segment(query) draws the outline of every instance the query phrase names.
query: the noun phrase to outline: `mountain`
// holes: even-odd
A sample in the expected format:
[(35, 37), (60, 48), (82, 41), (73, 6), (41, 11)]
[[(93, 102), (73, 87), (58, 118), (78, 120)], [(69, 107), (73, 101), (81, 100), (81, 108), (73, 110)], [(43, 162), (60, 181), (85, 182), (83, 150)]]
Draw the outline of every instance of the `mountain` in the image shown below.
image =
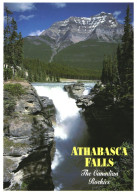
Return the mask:
[(71, 17), (66, 20), (57, 22), (53, 24), (50, 28), (44, 31), (40, 36), (47, 36), (54, 40), (55, 40), (55, 47), (59, 49), (60, 50), (69, 45), (73, 43), (75, 43), (89, 39), (95, 39), (104, 41), (109, 42), (116, 41), (120, 39), (123, 33), (123, 25), (118, 23), (111, 13), (108, 13), (102, 12), (99, 14), (88, 18), (84, 17)]
[(89, 17), (71, 17), (65, 20), (54, 23), (50, 28), (45, 30), (38, 36), (31, 37), (31, 36), (24, 38), (24, 53), (25, 57), (34, 58), (38, 58), (46, 62), (51, 62), (51, 61), (62, 64), (75, 67), (75, 66), (79, 66), (83, 68), (91, 68), (101, 69), (102, 63), (103, 58), (105, 54), (110, 54), (114, 53), (118, 43), (121, 39), (122, 35), (123, 35), (124, 25), (119, 23), (118, 22), (111, 13), (100, 12), (102, 13)]
[(52, 50), (51, 46), (52, 44), (52, 40), (48, 39), (50, 38), (47, 39), (47, 37), (31, 36), (27, 36), (29, 37), (24, 38), (24, 57), (27, 58), (36, 58), (41, 60), (45, 62), (49, 62), (52, 55)]
[(102, 62), (104, 58), (104, 55), (113, 55), (115, 52), (117, 47), (117, 43), (113, 42), (106, 42), (89, 39), (88, 40), (79, 42), (80, 43), (73, 44), (63, 49), (54, 56), (53, 61), (54, 62), (58, 64), (67, 65), (71, 66), (72, 67), (82, 68), (89, 69), (97, 70), (101, 71), (102, 67)]

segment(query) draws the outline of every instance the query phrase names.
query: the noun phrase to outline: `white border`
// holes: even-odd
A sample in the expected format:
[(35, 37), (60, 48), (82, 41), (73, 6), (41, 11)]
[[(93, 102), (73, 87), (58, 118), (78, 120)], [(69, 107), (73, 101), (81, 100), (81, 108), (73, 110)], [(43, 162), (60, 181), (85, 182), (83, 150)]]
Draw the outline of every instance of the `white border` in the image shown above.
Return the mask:
[(137, 8), (137, 1), (135, 0), (126, 0), (122, 1), (118, 0), (113, 1), (105, 0), (93, 0), (95, 1), (88, 0), (84, 1), (80, 0), (70, 0), (62, 1), (64, 0), (50, 1), (42, 0), (38, 1), (34, 0), (25, 0), (21, 1), (13, 0), (5, 0), (0, 1), (0, 117), (1, 119), (0, 124), (1, 130), (0, 137), (1, 135), (0, 147), (1, 155), (0, 166), (1, 170), (0, 179), (0, 192), (5, 194), (10, 193), (10, 194), (17, 193), (31, 193), (38, 194), (36, 193), (49, 194), (55, 193), (57, 194), (61, 193), (65, 194), (74, 193), (82, 194), (85, 193), (90, 194), (88, 193), (97, 194), (106, 194), (115, 193), (119, 194), (123, 193), (126, 194), (133, 193), (131, 194), (137, 193), (137, 184), (136, 186), (137, 180), (137, 167), (135, 166), (134, 167), (134, 179), (135, 177), (134, 186), (134, 191), (121, 191), (123, 192), (115, 191), (117, 192), (111, 191), (85, 191), (55, 191), (57, 192), (51, 191), (52, 192), (46, 191), (40, 192), (18, 191), (3, 191), (3, 144), (3, 123), (2, 119), (3, 111), (3, 3), (7, 2), (30, 3), (30, 2), (35, 3), (45, 2), (46, 3), (58, 3), (56, 2), (64, 3), (73, 2), (77, 3), (80, 2), (87, 3), (85, 2), (94, 3), (106, 3), (117, 3), (115, 2), (126, 3), (134, 3), (134, 36), (135, 39), (134, 44), (134, 52), (135, 56), (134, 67), (134, 84), (135, 88), (134, 93), (134, 103), (135, 107), (134, 111), (135, 115), (134, 118), (135, 122), (134, 133), (134, 150), (135, 148), (134, 155), (134, 165), (135, 165), (137, 164), (137, 149), (136, 151), (137, 145), (136, 138), (137, 132), (136, 134), (137, 128), (135, 127), (137, 127), (135, 118), (137, 117), (136, 111), (137, 105), (136, 99), (137, 91), (137, 65), (137, 57), (136, 59), (137, 51), (136, 47), (137, 49), (136, 43), (137, 45), (136, 36), (137, 35), (136, 28)]

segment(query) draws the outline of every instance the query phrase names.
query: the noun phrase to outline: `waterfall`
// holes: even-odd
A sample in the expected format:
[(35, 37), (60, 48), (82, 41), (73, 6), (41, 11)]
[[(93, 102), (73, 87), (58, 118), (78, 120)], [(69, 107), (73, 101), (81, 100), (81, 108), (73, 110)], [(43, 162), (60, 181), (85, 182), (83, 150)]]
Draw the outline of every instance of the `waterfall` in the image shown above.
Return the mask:
[[(55, 187), (55, 190), (73, 190), (73, 186), (77, 185), (77, 180), (81, 183), (83, 182), (80, 177), (80, 171), (82, 168), (83, 164), (83, 160), (82, 158), (76, 159), (75, 160), (71, 157), (71, 153), (73, 146), (80, 146), (84, 144), (85, 145), (89, 137), (88, 135), (87, 128), (86, 124), (80, 113), (80, 108), (77, 107), (75, 102), (76, 100), (69, 97), (67, 91), (66, 93), (63, 89), (64, 84), (62, 83), (60, 84), (34, 84), (34, 86), (39, 96), (46, 96), (53, 100), (56, 110), (56, 122), (53, 127), (54, 129), (55, 142), (56, 146), (55, 155), (51, 166), (52, 172), (52, 176)], [(84, 95), (89, 93), (89, 89), (90, 89), (95, 85), (93, 84), (89, 87), (90, 86), (85, 86), (85, 90)], [(69, 180), (71, 179), (73, 175), (73, 179)]]

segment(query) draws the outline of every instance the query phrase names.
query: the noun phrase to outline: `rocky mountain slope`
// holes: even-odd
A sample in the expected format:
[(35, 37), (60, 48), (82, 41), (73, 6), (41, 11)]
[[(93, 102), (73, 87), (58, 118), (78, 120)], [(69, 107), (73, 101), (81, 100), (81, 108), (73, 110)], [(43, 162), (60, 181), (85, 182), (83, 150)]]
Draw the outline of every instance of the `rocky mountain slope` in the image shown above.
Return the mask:
[[(111, 13), (109, 13), (101, 12), (100, 14), (93, 16), (86, 18), (88, 17), (71, 17), (63, 21), (60, 21), (55, 23), (48, 29), (42, 32), (40, 36), (35, 37), (37, 36), (32, 37), (30, 36), (25, 38), (24, 41), (24, 53), (25, 57), (34, 58), (38, 58), (47, 62), (55, 61), (54, 60), (54, 56), (56, 59), (57, 64), (58, 63), (63, 63), (57, 60), (59, 58), (57, 57), (66, 47), (76, 45), (76, 49), (75, 50), (79, 49), (79, 45), (78, 43), (84, 44), (85, 52), (86, 54), (87, 50), (92, 51), (93, 51), (92, 48), (98, 44), (102, 44), (98, 47), (103, 49), (102, 50), (103, 54), (104, 57), (104, 53), (108, 55), (108, 50), (107, 52), (105, 47), (104, 49), (102, 43), (106, 43), (107, 45), (111, 47), (110, 43), (116, 43), (120, 40), (123, 33), (124, 26), (117, 21)], [(90, 58), (92, 59), (87, 59), (91, 65), (91, 62), (97, 61), (100, 57), (97, 56), (97, 57), (96, 61), (93, 57)], [(89, 42), (93, 41), (88, 48), (85, 48), (85, 41), (87, 45), (87, 42), (89, 39)], [(71, 60), (75, 62), (78, 63), (82, 60), (81, 59), (79, 60), (75, 58)], [(82, 50), (83, 55), (84, 57), (84, 54)], [(93, 46), (91, 49), (91, 45)], [(109, 50), (111, 50), (110, 47)], [(75, 51), (72, 52), (75, 53)], [(65, 61), (64, 64), (66, 64)], [(68, 58), (67, 61), (69, 60)], [(72, 64), (67, 64), (70, 65)]]
[(106, 41), (118, 41), (123, 33), (123, 25), (118, 23), (111, 13), (108, 13), (102, 12), (99, 14), (88, 18), (86, 17), (71, 17), (66, 20), (57, 22), (53, 24), (50, 28), (44, 31), (40, 36), (47, 36), (54, 40), (55, 40), (55, 46), (60, 49), (59, 50), (73, 43), (75, 43), (89, 39), (96, 39)]

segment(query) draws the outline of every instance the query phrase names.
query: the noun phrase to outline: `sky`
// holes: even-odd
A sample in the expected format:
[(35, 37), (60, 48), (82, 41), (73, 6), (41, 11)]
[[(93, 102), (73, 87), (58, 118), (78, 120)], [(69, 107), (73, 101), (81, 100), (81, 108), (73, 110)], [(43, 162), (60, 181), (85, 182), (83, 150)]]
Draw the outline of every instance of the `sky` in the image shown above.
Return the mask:
[(83, 17), (89, 17), (100, 13), (101, 12), (112, 13), (119, 23), (123, 23), (126, 12), (127, 5), (131, 6), (130, 7), (131, 12), (132, 16), (132, 25), (134, 21), (133, 16), (133, 3), (5, 3), (4, 6), (6, 6), (13, 12), (13, 16), (17, 23), (18, 28), (18, 32), (21, 32), (23, 37), (30, 36), (37, 36), (41, 34), (44, 30), (49, 28), (52, 24), (58, 21), (64, 20), (72, 16)]

